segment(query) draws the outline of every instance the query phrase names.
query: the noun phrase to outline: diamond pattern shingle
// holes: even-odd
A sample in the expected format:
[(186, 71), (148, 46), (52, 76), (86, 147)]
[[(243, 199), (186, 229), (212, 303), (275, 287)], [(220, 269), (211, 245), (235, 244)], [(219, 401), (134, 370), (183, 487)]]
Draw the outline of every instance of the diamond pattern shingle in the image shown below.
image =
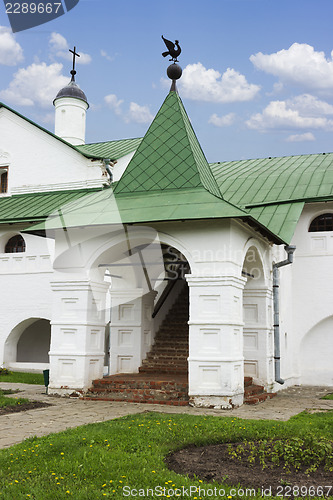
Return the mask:
[(116, 193), (144, 192), (153, 191), (200, 188), (204, 187), (217, 197), (221, 198), (221, 194), (215, 179), (211, 171), (194, 132), (180, 98), (176, 92), (171, 91), (166, 98), (118, 184), (115, 189)]

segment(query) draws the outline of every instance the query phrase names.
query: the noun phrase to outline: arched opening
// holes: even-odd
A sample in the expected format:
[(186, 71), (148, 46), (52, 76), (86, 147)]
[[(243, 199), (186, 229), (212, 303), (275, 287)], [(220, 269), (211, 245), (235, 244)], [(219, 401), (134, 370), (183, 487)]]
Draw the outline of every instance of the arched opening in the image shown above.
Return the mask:
[(303, 384), (314, 385), (324, 385), (333, 386), (333, 315), (319, 322), (309, 330), (303, 339), (300, 350), (301, 380)]
[[(188, 287), (184, 276), (191, 271), (187, 260), (181, 251), (158, 238), (156, 231), (149, 235), (146, 228), (130, 228), (128, 239), (120, 237), (113, 246), (102, 251), (91, 267), (93, 276), (97, 276), (98, 269), (107, 281), (111, 280), (110, 294), (111, 312), (105, 315), (110, 318), (110, 340), (106, 337), (105, 346), (110, 345), (109, 392), (120, 377), (128, 381), (129, 389), (121, 395), (117, 393), (116, 400), (139, 401), (142, 397), (142, 383), (146, 384), (152, 401), (179, 399), (179, 391), (171, 388), (182, 380), (182, 388), (187, 388), (189, 344), (188, 323), (189, 310)], [(170, 384), (168, 394), (154, 384), (162, 380)], [(187, 397), (187, 389), (184, 392), (185, 402)], [(104, 382), (103, 387), (108, 387)]]
[(8, 240), (5, 246), (5, 253), (16, 253), (25, 252), (26, 248), (25, 241), (21, 235), (15, 235)]
[(50, 321), (43, 319), (39, 319), (25, 329), (22, 333), (17, 343), (17, 356), (16, 361), (26, 363), (49, 363), (49, 357), (48, 353), (50, 348), (51, 330)]
[(247, 251), (244, 261), (242, 274), (247, 280), (243, 293), (243, 322), (244, 320), (243, 335), (244, 373), (245, 377), (252, 377), (254, 381), (263, 385), (267, 386), (273, 382), (273, 342), (272, 319), (271, 293), (266, 284), (264, 269), (262, 260), (258, 250), (255, 246), (251, 246)]
[(309, 227), (309, 232), (333, 231), (333, 213), (325, 213), (315, 218), (311, 223)]
[(18, 371), (22, 370), (31, 371), (44, 369), (48, 367), (51, 333), (51, 326), (49, 320), (41, 318), (28, 318), (17, 325), (13, 329), (5, 342), (4, 357), (5, 366)]

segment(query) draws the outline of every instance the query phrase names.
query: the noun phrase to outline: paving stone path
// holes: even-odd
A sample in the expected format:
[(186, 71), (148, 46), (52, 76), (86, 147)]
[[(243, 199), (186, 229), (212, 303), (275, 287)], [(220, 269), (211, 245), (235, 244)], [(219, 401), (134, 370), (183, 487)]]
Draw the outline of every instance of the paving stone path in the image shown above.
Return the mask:
[(320, 411), (333, 410), (333, 400), (323, 400), (319, 398), (328, 393), (333, 393), (333, 388), (296, 386), (280, 391), (276, 397), (255, 406), (244, 405), (234, 410), (221, 410), (194, 408), (189, 406), (177, 407), (135, 403), (95, 401), (86, 401), (73, 398), (63, 398), (46, 395), (44, 386), (0, 382), (0, 389), (20, 389), (19, 397), (27, 398), (31, 400), (47, 402), (53, 406), (14, 413), (0, 415), (0, 448), (5, 448), (20, 442), (31, 436), (43, 436), (86, 424), (105, 421), (133, 414), (149, 411), (198, 415), (233, 416), (248, 419), (270, 419), (284, 421), (304, 410)]

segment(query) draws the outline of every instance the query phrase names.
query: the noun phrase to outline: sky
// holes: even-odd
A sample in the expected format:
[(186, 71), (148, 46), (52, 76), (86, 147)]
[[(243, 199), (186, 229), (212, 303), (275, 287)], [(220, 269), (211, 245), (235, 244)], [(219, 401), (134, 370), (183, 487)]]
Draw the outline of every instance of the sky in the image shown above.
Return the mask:
[(78, 5), (66, 14), (43, 25), (13, 34), (5, 11), (4, 2), (0, 2), (0, 100), (49, 130), (54, 131), (54, 108), (52, 102), (58, 91), (69, 82), (72, 63), (68, 49), (76, 46), (81, 56), (78, 60), (76, 81), (86, 94), (90, 105), (87, 115), (86, 143), (97, 142), (143, 136), (168, 93), (171, 82), (165, 74), (170, 60), (161, 56), (165, 48), (161, 35), (173, 41), (178, 38), (182, 51), (178, 61), (184, 71), (177, 85), (179, 93), (204, 152), (209, 162), (329, 152), (333, 151), (333, 39), (332, 32), (333, 0), (180, 0), (173, 2), (158, 0), (80, 0)]

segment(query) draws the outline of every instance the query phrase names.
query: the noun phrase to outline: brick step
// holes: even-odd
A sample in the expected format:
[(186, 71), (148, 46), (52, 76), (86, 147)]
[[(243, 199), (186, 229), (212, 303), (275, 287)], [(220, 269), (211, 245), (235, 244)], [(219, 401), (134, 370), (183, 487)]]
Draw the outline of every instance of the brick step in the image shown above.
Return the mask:
[(140, 368), (145, 368), (149, 367), (154, 368), (155, 366), (155, 371), (159, 371), (160, 367), (162, 370), (165, 366), (168, 370), (172, 368), (171, 367), (179, 369), (183, 369), (187, 371), (187, 360), (186, 358), (173, 360), (172, 358), (155, 358), (157, 359), (152, 359), (146, 360), (146, 362), (142, 364)]
[(250, 396), (256, 394), (261, 394), (265, 392), (263, 386), (252, 384), (252, 385), (245, 387), (244, 393), (244, 397)]
[(188, 349), (189, 343), (188, 345), (188, 341), (178, 339), (176, 344), (175, 346), (174, 339), (170, 338), (159, 338), (155, 339), (154, 347), (157, 346), (161, 348), (170, 349), (174, 348), (175, 349)]
[(249, 404), (253, 405), (268, 400), (266, 399), (271, 399), (276, 396), (276, 393), (263, 393), (259, 394), (256, 394), (249, 396), (244, 399), (244, 404)]
[(97, 380), (93, 382), (93, 387), (89, 390), (93, 392), (123, 391), (140, 390), (175, 391), (181, 393), (187, 393), (188, 387), (187, 382), (182, 383), (176, 382), (148, 381), (134, 379), (130, 380), (119, 380), (110, 378), (112, 379), (103, 379)]
[(122, 401), (140, 403), (163, 404), (167, 405), (184, 406), (188, 404), (188, 385), (187, 374), (183, 375), (165, 375), (154, 372), (150, 374), (122, 374), (109, 376), (102, 379), (95, 380), (93, 386), (81, 399), (111, 401)]
[(166, 391), (154, 389), (138, 389), (132, 388), (128, 389), (104, 388), (105, 389), (98, 388), (94, 388), (89, 390), (86, 396), (90, 396), (99, 395), (105, 397), (110, 397), (114, 400), (124, 400), (136, 398), (145, 399), (149, 398), (153, 399), (162, 400), (188, 400), (188, 395), (184, 392), (180, 392), (173, 390)]
[(166, 361), (175, 362), (175, 364), (182, 364), (187, 363), (188, 353), (173, 355), (175, 354), (165, 354), (158, 352), (150, 352), (145, 359), (145, 360), (142, 361), (142, 365), (144, 365), (146, 361), (150, 363), (155, 362), (159, 360), (161, 360), (161, 362), (165, 363)]
[(157, 371), (162, 374), (186, 374), (188, 373), (188, 369), (184, 367), (176, 367), (172, 366), (166, 367), (162, 365), (160, 366), (141, 366), (139, 369), (139, 373), (156, 373)]
[(253, 384), (253, 378), (249, 376), (245, 376), (247, 377), (244, 377), (244, 387), (247, 387)]

